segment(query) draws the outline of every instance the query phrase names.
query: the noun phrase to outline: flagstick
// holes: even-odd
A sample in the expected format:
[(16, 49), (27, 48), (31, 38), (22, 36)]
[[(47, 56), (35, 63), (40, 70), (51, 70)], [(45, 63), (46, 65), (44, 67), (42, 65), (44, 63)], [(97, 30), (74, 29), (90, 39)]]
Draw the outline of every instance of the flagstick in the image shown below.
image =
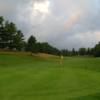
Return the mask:
[(64, 58), (62, 54), (60, 57), (60, 65), (63, 65), (63, 60)]

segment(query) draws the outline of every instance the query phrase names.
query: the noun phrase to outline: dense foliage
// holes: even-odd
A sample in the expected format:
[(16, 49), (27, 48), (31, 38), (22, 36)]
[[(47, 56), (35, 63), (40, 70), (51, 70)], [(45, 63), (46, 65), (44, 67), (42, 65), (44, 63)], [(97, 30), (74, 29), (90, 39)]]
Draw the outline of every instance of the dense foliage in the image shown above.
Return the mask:
[(13, 22), (5, 21), (3, 17), (0, 17), (0, 48), (6, 49), (5, 48), (7, 49), (8, 48), (12, 50), (13, 49), (20, 50), (23, 48), (24, 40), (23, 42), (23, 37), (24, 37), (22, 32), (19, 30), (17, 30), (16, 26)]
[(24, 36), (22, 32), (16, 28), (16, 26), (13, 22), (5, 21), (3, 17), (1, 15), (0, 20), (0, 48), (3, 49), (16, 50), (21, 51), (19, 50), (29, 51), (34, 53), (38, 53), (39, 52), (53, 54), (57, 55), (60, 54), (60, 51), (56, 48), (45, 42), (46, 43), (38, 43), (35, 37), (34, 36), (30, 36), (28, 40), (26, 41), (24, 40)]
[(82, 55), (80, 56), (89, 55), (94, 55), (96, 57), (100, 57), (100, 43), (99, 43), (93, 48), (78, 48), (80, 49), (76, 51), (74, 48), (71, 50), (66, 49), (62, 50), (60, 50), (52, 46), (48, 43), (47, 42), (43, 43), (37, 42), (36, 38), (34, 36), (30, 36), (27, 41), (24, 40), (24, 36), (22, 32), (20, 31), (22, 30), (17, 29), (16, 25), (12, 22), (6, 21), (5, 20), (1, 15), (0, 18), (0, 48), (3, 49), (15, 50), (22, 51), (20, 50), (29, 51), (35, 53), (42, 52), (40, 53), (45, 53), (57, 55), (71, 56), (75, 56)]

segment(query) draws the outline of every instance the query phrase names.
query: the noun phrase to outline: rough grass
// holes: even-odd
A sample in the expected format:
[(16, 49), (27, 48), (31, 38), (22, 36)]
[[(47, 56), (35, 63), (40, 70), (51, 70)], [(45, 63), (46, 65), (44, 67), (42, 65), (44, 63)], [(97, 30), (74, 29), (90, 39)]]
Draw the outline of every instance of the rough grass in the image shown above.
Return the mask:
[(1, 53), (0, 56), (0, 100), (100, 100), (100, 58), (78, 57), (70, 57), (64, 58), (63, 64), (60, 64), (59, 61), (60, 58), (50, 57), (52, 56), (48, 57), (47, 56), (45, 57), (49, 59), (44, 59), (40, 57), (36, 56), (32, 56), (17, 54), (7, 54)]

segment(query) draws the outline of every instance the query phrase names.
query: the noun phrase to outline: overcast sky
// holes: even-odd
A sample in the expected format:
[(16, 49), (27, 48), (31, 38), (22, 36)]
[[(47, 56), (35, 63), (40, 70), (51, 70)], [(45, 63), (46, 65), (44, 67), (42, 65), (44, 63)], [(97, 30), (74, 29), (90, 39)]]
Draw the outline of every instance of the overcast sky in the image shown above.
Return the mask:
[(50, 44), (59, 48), (69, 48), (69, 49), (73, 48), (88, 47), (92, 47), (97, 43), (100, 41), (100, 0), (0, 0), (0, 16), (4, 16), (7, 19), (14, 22), (17, 26), (18, 28), (22, 30), (25, 35), (25, 38), (27, 38), (31, 35), (33, 34), (37, 39), (39, 41), (45, 42), (45, 41), (50, 43)]

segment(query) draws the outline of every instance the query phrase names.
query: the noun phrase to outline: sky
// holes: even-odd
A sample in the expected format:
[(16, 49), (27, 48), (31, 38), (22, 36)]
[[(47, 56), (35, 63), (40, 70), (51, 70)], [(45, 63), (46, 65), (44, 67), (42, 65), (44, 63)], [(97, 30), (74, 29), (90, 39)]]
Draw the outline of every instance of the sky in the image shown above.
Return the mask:
[(60, 49), (66, 49), (66, 48), (70, 49), (74, 48), (77, 49), (82, 47), (86, 47), (86, 48), (90, 47), (94, 47), (94, 45), (100, 41), (100, 0), (0, 0), (0, 16), (4, 16), (4, 18), (13, 22), (17, 25), (18, 29), (22, 30), (25, 36), (25, 40), (26, 39), (31, 35), (34, 35), (40, 43), (41, 42), (47, 42), (56, 47)]

